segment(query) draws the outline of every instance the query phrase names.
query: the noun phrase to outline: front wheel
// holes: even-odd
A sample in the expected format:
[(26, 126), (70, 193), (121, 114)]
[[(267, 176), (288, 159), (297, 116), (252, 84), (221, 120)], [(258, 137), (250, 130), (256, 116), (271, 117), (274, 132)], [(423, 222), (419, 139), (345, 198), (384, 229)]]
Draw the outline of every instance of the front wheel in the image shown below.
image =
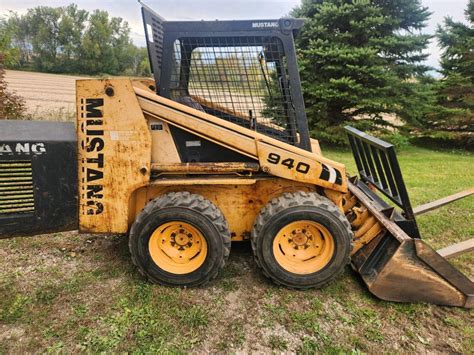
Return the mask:
[(129, 246), (133, 261), (141, 273), (153, 282), (171, 286), (187, 286), (191, 287), (204, 285), (217, 276), (218, 272), (224, 265), (230, 253), (231, 237), (226, 220), (220, 210), (208, 200), (201, 196), (185, 192), (180, 192), (163, 195), (148, 203), (138, 216), (130, 231)]
[(277, 283), (288, 287), (301, 289), (322, 287), (338, 276), (349, 262), (353, 236), (350, 225), (346, 218), (330, 200), (315, 193), (296, 192), (288, 193), (274, 199), (263, 208), (256, 220), (252, 233), (252, 245), (256, 262), (263, 271), (265, 275)]

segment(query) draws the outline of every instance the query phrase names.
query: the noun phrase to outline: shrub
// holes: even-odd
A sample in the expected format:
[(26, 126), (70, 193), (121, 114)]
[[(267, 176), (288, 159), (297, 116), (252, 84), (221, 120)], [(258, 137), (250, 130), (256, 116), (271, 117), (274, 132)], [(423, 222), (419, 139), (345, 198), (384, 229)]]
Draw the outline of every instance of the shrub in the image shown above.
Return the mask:
[(4, 59), (5, 61), (4, 55), (0, 52), (0, 119), (27, 119), (26, 109), (24, 100), (20, 97), (8, 91), (7, 84), (5, 80)]

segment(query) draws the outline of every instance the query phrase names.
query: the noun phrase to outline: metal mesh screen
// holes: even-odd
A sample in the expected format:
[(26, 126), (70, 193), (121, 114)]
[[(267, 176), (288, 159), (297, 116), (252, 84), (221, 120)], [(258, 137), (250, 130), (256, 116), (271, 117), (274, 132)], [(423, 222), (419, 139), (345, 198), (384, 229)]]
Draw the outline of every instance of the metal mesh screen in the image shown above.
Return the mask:
[(294, 108), (292, 102), (285, 55), (281, 41), (274, 37), (207, 37), (205, 38), (181, 38), (175, 42), (170, 91), (172, 99), (205, 111), (213, 115), (259, 132), (293, 144), (297, 139)]

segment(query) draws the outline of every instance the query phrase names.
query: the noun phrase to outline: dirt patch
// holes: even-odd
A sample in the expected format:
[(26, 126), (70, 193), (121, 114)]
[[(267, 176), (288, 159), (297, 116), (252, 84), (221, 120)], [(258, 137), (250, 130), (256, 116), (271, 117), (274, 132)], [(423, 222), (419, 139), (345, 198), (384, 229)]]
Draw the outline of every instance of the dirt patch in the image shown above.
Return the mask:
[[(135, 270), (129, 260), (126, 238), (118, 236), (108, 237), (66, 233), (27, 239), (0, 240), (0, 269), (9, 271), (1, 273), (0, 304), (2, 311), (0, 322), (0, 350), (7, 353), (41, 351), (97, 351), (101, 349), (133, 351), (141, 334), (155, 328), (158, 333), (152, 338), (144, 338), (150, 349), (172, 350), (187, 349), (196, 352), (235, 352), (239, 353), (300, 352), (346, 352), (356, 350), (364, 352), (469, 352), (472, 347), (473, 335), (471, 323), (473, 312), (456, 308), (390, 303), (377, 300), (368, 293), (355, 274), (349, 270), (332, 285), (320, 291), (294, 291), (274, 286), (262, 276), (254, 263), (248, 243), (235, 245), (229, 262), (217, 280), (207, 287), (200, 289), (182, 290), (149, 285)], [(146, 317), (146, 309), (152, 309), (171, 324), (176, 320), (192, 328), (186, 329), (153, 322), (153, 317)]]

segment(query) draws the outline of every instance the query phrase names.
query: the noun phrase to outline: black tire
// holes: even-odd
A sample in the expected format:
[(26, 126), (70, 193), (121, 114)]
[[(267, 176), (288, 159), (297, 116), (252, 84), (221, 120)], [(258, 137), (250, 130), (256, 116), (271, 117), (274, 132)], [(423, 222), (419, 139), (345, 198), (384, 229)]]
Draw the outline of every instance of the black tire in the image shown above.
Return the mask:
[[(297, 289), (320, 288), (326, 285), (342, 273), (345, 267), (350, 261), (350, 253), (352, 249), (352, 242), (353, 236), (350, 225), (347, 219), (335, 205), (328, 199), (315, 193), (298, 192), (294, 193), (286, 193), (281, 196), (270, 201), (261, 211), (257, 217), (252, 233), (252, 248), (256, 262), (266, 276), (279, 285)], [(273, 250), (273, 242), (277, 234), (282, 228), (290, 223), (304, 220), (309, 220), (321, 224), (331, 233), (335, 246), (333, 256), (326, 266), (319, 271), (308, 274), (297, 274), (284, 269), (276, 260)]]
[[(136, 265), (141, 274), (148, 278), (151, 282), (169, 286), (191, 287), (202, 286), (216, 277), (220, 269), (224, 267), (230, 253), (231, 243), (231, 237), (227, 222), (222, 213), (213, 203), (199, 195), (192, 194), (188, 192), (173, 192), (159, 197), (148, 203), (138, 216), (131, 228), (129, 239), (129, 246), (133, 263)], [(190, 224), (201, 232), (207, 242), (207, 254), (202, 265), (195, 271), (184, 274), (171, 273), (160, 268), (152, 259), (148, 245), (151, 236), (156, 229), (163, 224), (178, 221)]]

